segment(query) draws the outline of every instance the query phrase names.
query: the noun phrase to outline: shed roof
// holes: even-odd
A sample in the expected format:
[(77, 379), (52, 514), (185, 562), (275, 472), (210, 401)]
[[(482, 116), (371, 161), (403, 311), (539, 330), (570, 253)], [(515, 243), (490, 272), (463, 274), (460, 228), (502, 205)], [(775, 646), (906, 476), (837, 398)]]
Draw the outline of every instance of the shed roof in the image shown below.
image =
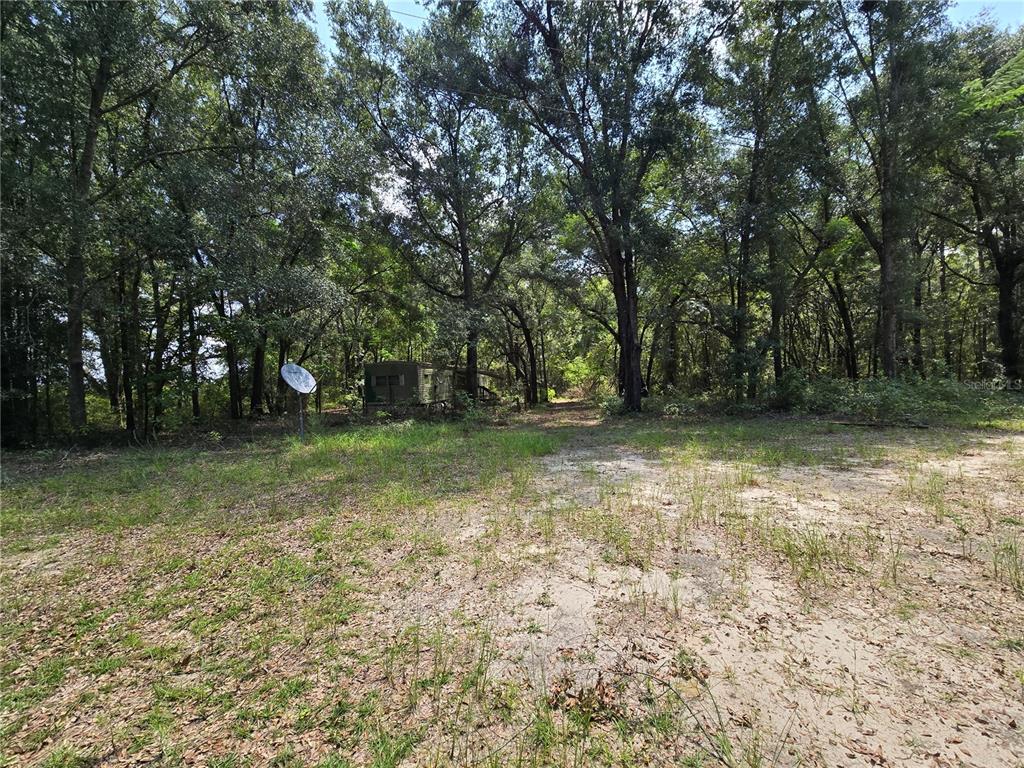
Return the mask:
[[(393, 360), (385, 360), (377, 362), (364, 363), (365, 368), (369, 369), (376, 366), (403, 365), (414, 365), (421, 368), (434, 370), (465, 371), (465, 367), (456, 367), (444, 364), (439, 364), (427, 361)], [(478, 375), (482, 375), (494, 378), (500, 378), (499, 373), (481, 368), (478, 368)]]

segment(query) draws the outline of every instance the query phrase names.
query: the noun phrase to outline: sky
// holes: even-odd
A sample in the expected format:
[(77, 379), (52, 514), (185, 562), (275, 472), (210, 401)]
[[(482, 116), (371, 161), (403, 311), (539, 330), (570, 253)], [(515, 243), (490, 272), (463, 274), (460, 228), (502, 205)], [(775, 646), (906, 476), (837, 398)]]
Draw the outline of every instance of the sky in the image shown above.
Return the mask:
[[(428, 16), (428, 10), (420, 3), (415, 0), (386, 0), (387, 7), (391, 10), (394, 17), (409, 29), (414, 29), (422, 25), (422, 19), (413, 17), (424, 17)], [(314, 0), (314, 17), (316, 30), (321, 42), (328, 53), (335, 52), (335, 47), (331, 35), (330, 23), (328, 22), (325, 10), (325, 0)]]
[[(954, 0), (948, 11), (949, 19), (955, 24), (960, 24), (975, 18), (984, 12), (988, 13), (997, 26), (1014, 28), (1024, 25), (1024, 0)], [(427, 9), (418, 0), (386, 0), (386, 4), (398, 21), (408, 28), (415, 29), (423, 23), (421, 18), (428, 15)], [(328, 53), (333, 52), (334, 46), (329, 25), (324, 8), (325, 0), (314, 0), (315, 26), (321, 41)]]
[(1024, 0), (962, 0), (954, 2), (947, 15), (955, 25), (975, 18), (987, 9), (997, 26), (1015, 28), (1024, 24)]

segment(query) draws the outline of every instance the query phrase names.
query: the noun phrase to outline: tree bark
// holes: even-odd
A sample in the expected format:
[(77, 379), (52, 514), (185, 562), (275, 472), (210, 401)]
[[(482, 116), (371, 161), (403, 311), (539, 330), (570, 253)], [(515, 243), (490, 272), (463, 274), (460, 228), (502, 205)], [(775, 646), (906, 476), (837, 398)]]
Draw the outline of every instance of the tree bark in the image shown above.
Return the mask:
[(921, 378), (925, 378), (925, 373), (922, 340), (922, 320), (921, 315), (923, 308), (922, 279), (918, 279), (915, 283), (913, 296), (915, 313), (912, 330), (912, 364), (915, 371)]
[(192, 420), (196, 423), (201, 417), (198, 362), (200, 343), (195, 315), (195, 307), (190, 305), (188, 309), (189, 343), (189, 358)]
[(549, 386), (545, 340), (545, 335), (542, 327), (539, 331), (539, 338), (542, 376), (543, 382), (543, 388), (542, 399), (546, 404), (549, 400)]
[(135, 265), (130, 287), (126, 279), (126, 273), (130, 265), (127, 259), (123, 259), (121, 268), (118, 272), (118, 290), (119, 306), (118, 319), (122, 367), (121, 380), (125, 426), (125, 430), (132, 443), (139, 440), (135, 396), (135, 373), (138, 368), (138, 344), (137, 340), (139, 313), (138, 304), (139, 288), (141, 281), (141, 261)]
[(241, 419), (243, 406), (240, 374), (237, 356), (237, 350), (234, 342), (226, 342), (224, 350), (225, 361), (228, 369), (229, 401), (230, 418), (235, 419)]
[(945, 364), (947, 377), (953, 370), (953, 348), (950, 318), (951, 308), (948, 301), (947, 270), (944, 241), (940, 241), (939, 246), (940, 271), (939, 280), (939, 288), (942, 311), (943, 360)]
[(167, 326), (169, 320), (171, 304), (175, 287), (176, 278), (172, 278), (165, 296), (161, 297), (161, 287), (155, 261), (151, 256), (150, 267), (152, 282), (152, 294), (154, 314), (155, 334), (152, 355), (152, 364), (149, 378), (152, 382), (153, 396), (153, 434), (162, 430), (164, 409), (163, 394), (165, 383), (164, 361), (170, 342)]
[(250, 414), (254, 416), (263, 414), (264, 378), (267, 332), (263, 331), (260, 335), (259, 340), (255, 346), (253, 351), (250, 402)]
[(829, 286), (832, 290), (844, 332), (845, 362), (846, 375), (850, 380), (855, 380), (859, 377), (855, 330), (847, 296), (843, 287), (839, 270), (835, 269), (833, 273), (833, 281)]
[(513, 301), (508, 304), (510, 310), (515, 316), (518, 324), (518, 328), (522, 334), (527, 355), (526, 398), (528, 404), (535, 405), (539, 402), (538, 389), (538, 368), (536, 347), (532, 332), (524, 312)]
[(768, 246), (768, 263), (771, 279), (769, 288), (771, 296), (771, 324), (769, 336), (769, 342), (772, 351), (774, 379), (777, 385), (783, 376), (784, 370), (782, 348), (782, 324), (785, 311), (785, 295), (784, 274), (780, 265), (775, 238), (770, 238)]
[(880, 307), (879, 342), (881, 363), (883, 374), (889, 378), (895, 378), (897, 371), (898, 337), (898, 298), (896, 268), (896, 248), (892, 238), (885, 236), (879, 256), (880, 264)]
[(68, 410), (72, 431), (81, 431), (86, 428), (85, 381), (83, 354), (85, 287), (85, 250), (89, 227), (89, 199), (102, 112), (102, 105), (110, 79), (112, 59), (105, 49), (100, 56), (96, 72), (91, 83), (88, 117), (83, 148), (73, 179), (73, 201), (71, 239), (65, 270), (65, 288), (67, 300)]
[(1015, 255), (1005, 255), (1001, 262), (997, 262), (998, 286), (997, 327), (1002, 352), (1001, 359), (1005, 376), (1009, 379), (1014, 380), (1021, 378), (1022, 372), (1020, 362), (1020, 343), (1017, 337), (1016, 325), (1017, 303), (1015, 299), (1016, 277), (1017, 268), (1024, 258), (1013, 258)]
[(478, 332), (475, 327), (471, 327), (467, 333), (466, 375), (465, 390), (471, 399), (475, 400), (478, 393)]
[(616, 248), (612, 250), (613, 288), (617, 311), (617, 335), (619, 343), (620, 365), (620, 383), (624, 410), (638, 412), (642, 410), (643, 385), (637, 314), (637, 290), (632, 253), (627, 249)]
[(97, 307), (93, 312), (99, 344), (99, 350), (108, 400), (112, 414), (120, 414), (120, 365), (117, 352), (118, 348), (116, 332), (111, 332), (105, 310)]

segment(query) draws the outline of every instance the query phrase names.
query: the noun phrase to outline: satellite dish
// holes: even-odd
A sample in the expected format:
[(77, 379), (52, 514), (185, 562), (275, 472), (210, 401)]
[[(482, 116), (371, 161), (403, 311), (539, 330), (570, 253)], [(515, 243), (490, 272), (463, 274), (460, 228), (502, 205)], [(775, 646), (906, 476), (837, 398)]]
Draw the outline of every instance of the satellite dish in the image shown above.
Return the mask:
[(309, 394), (315, 391), (317, 384), (313, 376), (304, 368), (295, 364), (289, 363), (282, 366), (280, 373), (282, 377), (288, 385), (300, 394)]
[(313, 376), (304, 368), (295, 364), (289, 363), (281, 366), (280, 373), (287, 384), (299, 394), (299, 431), (300, 439), (304, 437), (304, 422), (303, 415), (304, 407), (302, 395), (308, 395), (316, 390), (317, 384)]

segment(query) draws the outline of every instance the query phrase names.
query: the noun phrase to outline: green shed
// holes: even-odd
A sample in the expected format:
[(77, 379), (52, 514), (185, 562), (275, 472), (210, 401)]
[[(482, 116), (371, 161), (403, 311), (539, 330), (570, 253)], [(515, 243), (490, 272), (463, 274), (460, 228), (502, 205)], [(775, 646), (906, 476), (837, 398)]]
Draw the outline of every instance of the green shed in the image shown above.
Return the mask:
[[(457, 392), (465, 388), (464, 384), (466, 375), (465, 370), (413, 361), (383, 361), (364, 365), (364, 407), (369, 410), (392, 406), (427, 406), (450, 403)], [(496, 377), (487, 371), (479, 371), (477, 377), (479, 390), (486, 395), (492, 395)]]

